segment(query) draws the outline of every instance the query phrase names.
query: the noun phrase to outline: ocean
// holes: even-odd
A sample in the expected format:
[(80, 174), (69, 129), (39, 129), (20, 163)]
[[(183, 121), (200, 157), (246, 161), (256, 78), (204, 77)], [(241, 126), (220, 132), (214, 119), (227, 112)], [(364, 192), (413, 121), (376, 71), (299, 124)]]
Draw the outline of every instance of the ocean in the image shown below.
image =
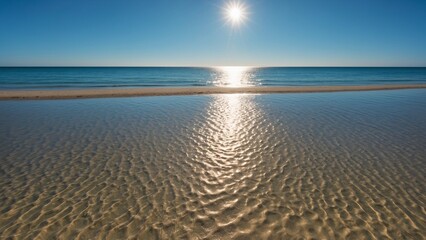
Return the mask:
[(124, 88), (147, 87), (175, 87), (198, 86), (325, 86), (348, 85), (371, 85), (394, 84), (411, 84), (426, 83), (426, 68), (418, 67), (413, 68), (399, 67), (267, 67), (263, 68), (255, 67), (213, 67), (209, 68), (197, 67), (0, 67), (0, 89), (6, 90), (29, 89), (73, 89), (96, 88)]

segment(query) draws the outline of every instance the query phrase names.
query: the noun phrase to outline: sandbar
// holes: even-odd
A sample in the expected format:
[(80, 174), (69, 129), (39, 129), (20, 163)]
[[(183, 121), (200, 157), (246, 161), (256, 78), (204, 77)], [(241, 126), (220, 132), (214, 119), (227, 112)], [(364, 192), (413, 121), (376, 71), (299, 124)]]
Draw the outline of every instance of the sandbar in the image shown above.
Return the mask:
[(0, 90), (0, 100), (24, 99), (65, 99), (88, 98), (101, 98), (124, 97), (149, 96), (182, 95), (213, 94), (237, 94), (250, 93), (254, 94), (267, 93), (301, 93), (324, 92), (359, 91), (388, 90), (426, 88), (426, 84), (407, 84), (405, 85), (374, 85), (352, 86), (265, 86), (235, 87), (213, 87), (209, 86), (203, 87), (166, 87), (144, 88), (119, 88), (91, 89), (37, 90)]

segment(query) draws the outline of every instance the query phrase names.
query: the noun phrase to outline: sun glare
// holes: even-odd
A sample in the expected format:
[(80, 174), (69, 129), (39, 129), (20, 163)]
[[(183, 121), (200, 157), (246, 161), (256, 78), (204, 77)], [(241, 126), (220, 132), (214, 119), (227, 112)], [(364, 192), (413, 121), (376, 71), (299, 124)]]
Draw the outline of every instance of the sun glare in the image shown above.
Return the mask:
[(219, 86), (230, 87), (235, 87), (252, 86), (253, 84), (251, 80), (252, 76), (250, 72), (251, 72), (252, 67), (240, 66), (224, 66), (222, 67), (216, 67), (217, 71), (217, 77), (215, 81), (215, 85)]
[(228, 4), (227, 4), (225, 9), (225, 13), (227, 21), (231, 23), (233, 25), (237, 25), (241, 23), (247, 16), (246, 7), (241, 3), (237, 2), (233, 2)]
[(231, 7), (233, 8), (229, 9), (229, 17), (234, 21), (239, 21), (241, 17), (241, 9), (237, 7)]

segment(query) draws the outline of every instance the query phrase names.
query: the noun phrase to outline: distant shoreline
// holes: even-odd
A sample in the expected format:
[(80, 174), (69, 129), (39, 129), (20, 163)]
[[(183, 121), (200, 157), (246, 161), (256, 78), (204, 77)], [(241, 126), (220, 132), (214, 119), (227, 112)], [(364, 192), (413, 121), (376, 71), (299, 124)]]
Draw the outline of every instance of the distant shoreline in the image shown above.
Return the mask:
[(303, 93), (326, 92), (361, 91), (387, 90), (410, 89), (415, 89), (426, 88), (426, 84), (402, 84), (398, 85), (374, 85), (352, 86), (282, 86), (266, 87), (262, 86), (240, 87), (167, 87), (145, 88), (131, 88), (99, 89), (47, 90), (0, 90), (0, 100), (53, 99), (69, 99), (92, 98), (104, 98), (127, 97), (150, 96), (190, 95), (211, 94), (240, 94), (249, 93), (256, 94), (279, 93)]

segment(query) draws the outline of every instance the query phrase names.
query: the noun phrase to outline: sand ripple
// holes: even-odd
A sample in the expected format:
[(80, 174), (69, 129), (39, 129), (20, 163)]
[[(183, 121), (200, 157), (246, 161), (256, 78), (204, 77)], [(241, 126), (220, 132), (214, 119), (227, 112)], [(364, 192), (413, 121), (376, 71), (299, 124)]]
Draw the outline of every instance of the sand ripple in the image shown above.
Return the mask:
[(0, 144), (0, 239), (24, 239), (231, 239), (424, 239), (426, 235), (425, 223), (426, 141), (426, 93), (423, 89), (387, 92), (268, 95), (226, 95), (47, 101), (0, 101)]

